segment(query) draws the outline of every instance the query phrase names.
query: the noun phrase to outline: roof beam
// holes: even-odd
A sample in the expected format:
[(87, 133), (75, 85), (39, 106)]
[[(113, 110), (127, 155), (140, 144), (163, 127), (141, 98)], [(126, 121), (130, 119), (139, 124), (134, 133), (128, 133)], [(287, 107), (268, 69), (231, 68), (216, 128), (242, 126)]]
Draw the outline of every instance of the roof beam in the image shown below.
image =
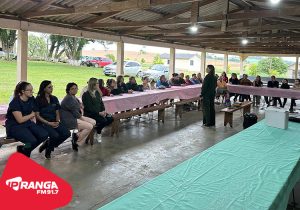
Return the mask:
[[(113, 12), (118, 12), (126, 10), (148, 9), (154, 6), (164, 5), (175, 4), (187, 3), (199, 1), (200, 0), (126, 0), (128, 1), (114, 2), (100, 4), (96, 6), (87, 6), (75, 7), (73, 11), (66, 9), (54, 10), (50, 10), (42, 12), (36, 12), (26, 13), (23, 17), (27, 18), (40, 17), (56, 16), (56, 14), (61, 15), (82, 14), (96, 13)], [(211, 0), (203, 0), (206, 1), (213, 1)]]
[[(241, 20), (261, 18), (268, 17), (277, 17), (280, 15), (299, 15), (300, 13), (300, 8), (295, 8), (291, 9), (270, 10), (254, 11), (245, 11), (242, 13), (230, 13), (226, 15), (215, 15), (211, 16), (199, 17), (197, 23), (201, 24), (202, 23), (206, 23), (213, 22), (222, 21), (227, 18), (227, 20)], [(177, 18), (179, 19), (175, 19), (156, 21), (143, 21), (114, 23), (113, 26), (116, 27), (125, 27), (148, 26), (160, 25), (181, 24), (191, 24), (191, 20), (187, 18)], [(103, 28), (112, 27), (112, 23), (97, 23), (93, 24), (88, 24), (84, 25), (85, 27), (98, 28)]]
[(223, 21), (222, 20), (221, 31), (225, 32), (227, 31), (228, 21), (229, 5), (229, 0), (224, 0), (224, 9), (223, 13), (225, 17)]

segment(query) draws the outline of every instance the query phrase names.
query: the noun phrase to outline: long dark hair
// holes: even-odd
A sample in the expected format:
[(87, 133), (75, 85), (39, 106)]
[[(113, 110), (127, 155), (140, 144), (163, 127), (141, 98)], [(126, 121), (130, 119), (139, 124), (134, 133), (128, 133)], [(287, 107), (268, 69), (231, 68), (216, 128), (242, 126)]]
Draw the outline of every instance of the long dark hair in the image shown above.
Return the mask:
[(24, 81), (20, 81), (16, 86), (14, 92), (14, 98), (15, 98), (22, 95), (23, 94), (22, 91), (25, 91), (27, 87), (28, 86), (32, 84), (29, 83)]
[(42, 104), (40, 105), (44, 105), (48, 104), (47, 100), (45, 96), (45, 90), (44, 90), (50, 83), (51, 85), (51, 81), (47, 80), (43, 80), (45, 81), (42, 81), (39, 87), (38, 95), (39, 101)]
[(76, 83), (72, 82), (70, 83), (68, 83), (66, 87), (66, 93), (69, 94), (71, 93), (69, 93), (71, 88), (71, 87), (75, 86), (78, 87), (78, 85)]
[(98, 79), (99, 87), (99, 88), (103, 88), (104, 86), (104, 80), (102, 79)]
[(118, 75), (120, 76), (117, 76), (117, 84), (118, 86), (121, 85), (121, 80), (123, 79), (124, 81), (124, 77), (122, 75)]

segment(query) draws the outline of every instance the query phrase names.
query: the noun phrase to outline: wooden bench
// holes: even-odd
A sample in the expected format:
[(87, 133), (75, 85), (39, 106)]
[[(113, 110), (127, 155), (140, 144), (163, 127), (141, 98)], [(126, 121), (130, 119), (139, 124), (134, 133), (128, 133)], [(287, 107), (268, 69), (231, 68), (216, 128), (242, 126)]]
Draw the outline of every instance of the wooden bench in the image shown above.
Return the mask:
[(233, 119), (233, 113), (238, 110), (243, 109), (243, 114), (248, 113), (246, 112), (250, 112), (252, 102), (244, 102), (240, 105), (242, 106), (237, 107), (227, 108), (222, 109), (221, 112), (224, 112), (224, 126), (226, 126), (229, 122), (229, 124), (232, 129)]
[(18, 141), (12, 138), (2, 137), (0, 137), (0, 147), (5, 144), (10, 144), (11, 143), (18, 142)]
[(181, 100), (177, 102), (171, 103), (175, 105), (175, 117), (176, 119), (178, 115), (181, 119), (182, 117), (183, 109), (184, 105), (192, 102), (198, 102), (198, 109), (199, 111), (201, 106), (201, 102), (200, 95), (199, 97), (191, 98), (192, 99)]
[(120, 118), (121, 119), (126, 119), (134, 116), (143, 114), (155, 111), (158, 111), (158, 121), (162, 121), (164, 124), (165, 108), (166, 108), (172, 107), (171, 106), (170, 104), (157, 104), (159, 105), (155, 105), (138, 109), (125, 112), (117, 113), (113, 115), (114, 120), (111, 126), (111, 135), (112, 137), (115, 133), (118, 137), (119, 133)]

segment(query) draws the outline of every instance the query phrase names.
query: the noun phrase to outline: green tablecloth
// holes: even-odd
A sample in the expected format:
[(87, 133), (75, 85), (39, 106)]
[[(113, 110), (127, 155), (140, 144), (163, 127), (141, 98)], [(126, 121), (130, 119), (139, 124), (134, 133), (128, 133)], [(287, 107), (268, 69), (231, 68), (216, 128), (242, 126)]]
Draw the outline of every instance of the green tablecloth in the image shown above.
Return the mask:
[(206, 210), (250, 210), (263, 209), (282, 210), (286, 209), (290, 192), (295, 184), (299, 180), (300, 174), (299, 160), (300, 154), (300, 124), (294, 123), (289, 123), (289, 128), (284, 130), (266, 126), (263, 120), (253, 126), (233, 136), (226, 139), (207, 150), (180, 164), (174, 168), (148, 182), (128, 193), (101, 208), (101, 210), (150, 210), (159, 209), (172, 210), (187, 210), (191, 209)]

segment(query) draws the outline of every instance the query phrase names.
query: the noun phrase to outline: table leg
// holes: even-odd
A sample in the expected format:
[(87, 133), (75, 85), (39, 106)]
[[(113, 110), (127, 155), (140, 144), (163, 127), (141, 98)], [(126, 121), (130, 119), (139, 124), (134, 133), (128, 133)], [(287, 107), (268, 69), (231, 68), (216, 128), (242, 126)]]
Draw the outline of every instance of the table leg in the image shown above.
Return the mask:
[(114, 136), (112, 135), (117, 134), (117, 136), (119, 132), (119, 128), (120, 120), (118, 119), (114, 119), (114, 120), (111, 125), (111, 136)]
[(184, 105), (176, 105), (175, 110), (175, 118), (177, 118), (178, 114), (180, 118), (182, 118), (183, 106)]
[(251, 108), (251, 104), (249, 104), (249, 105), (244, 107), (243, 110), (243, 114), (248, 113), (250, 113)]
[(158, 110), (158, 122), (161, 120), (164, 124), (165, 110), (166, 109), (162, 109)]
[(233, 113), (225, 112), (224, 115), (224, 126), (226, 126), (229, 122), (230, 127), (232, 127), (233, 121)]

